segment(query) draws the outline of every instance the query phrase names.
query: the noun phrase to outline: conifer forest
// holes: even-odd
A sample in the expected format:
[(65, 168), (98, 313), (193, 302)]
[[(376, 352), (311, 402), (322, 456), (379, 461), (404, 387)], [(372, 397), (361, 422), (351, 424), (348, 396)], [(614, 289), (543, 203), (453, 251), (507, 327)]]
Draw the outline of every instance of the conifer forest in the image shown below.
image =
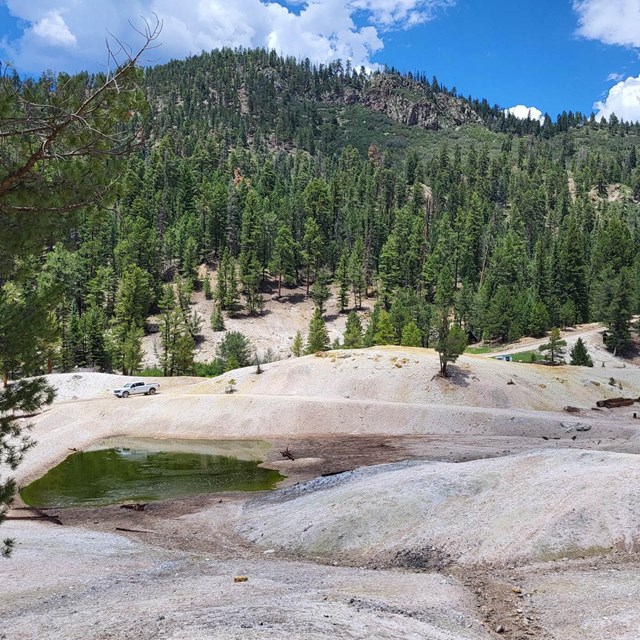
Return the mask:
[[(48, 201), (36, 225), (21, 225), (21, 194), (5, 199), (0, 214), (4, 244), (15, 249), (3, 256), (0, 296), (3, 372), (8, 379), (85, 367), (134, 374), (142, 369), (141, 341), (149, 314), (158, 316), (162, 347), (159, 360), (163, 374), (216, 373), (253, 362), (249, 346), (233, 335), (215, 363), (194, 363), (194, 350), (203, 321), (223, 329), (226, 317), (260, 316), (266, 296), (284, 295), (288, 287), (302, 286), (317, 308), (307, 336), (296, 336), (298, 354), (331, 348), (323, 320), (325, 300), (335, 294), (345, 315), (367, 305), (374, 310), (366, 318), (351, 314), (344, 339), (334, 346), (356, 347), (383, 344), (435, 347), (444, 331), (459, 345), (487, 341), (504, 343), (525, 336), (541, 337), (551, 329), (599, 320), (607, 326), (606, 346), (622, 354), (634, 341), (633, 315), (640, 312), (640, 126), (571, 112), (541, 121), (517, 119), (483, 100), (463, 96), (420, 73), (403, 75), (392, 69), (372, 74), (337, 62), (319, 66), (259, 50), (225, 49), (138, 71), (141, 93), (110, 106), (109, 115), (132, 146), (126, 153), (112, 153), (108, 162), (69, 162), (43, 196)], [(81, 92), (97, 80), (82, 74), (29, 81), (5, 78), (15, 92), (34, 98), (65, 82)], [(192, 291), (203, 288), (216, 307), (213, 318), (200, 318), (189, 309)], [(218, 271), (215, 288), (197, 278), (202, 263)], [(75, 204), (56, 210), (62, 200)]]

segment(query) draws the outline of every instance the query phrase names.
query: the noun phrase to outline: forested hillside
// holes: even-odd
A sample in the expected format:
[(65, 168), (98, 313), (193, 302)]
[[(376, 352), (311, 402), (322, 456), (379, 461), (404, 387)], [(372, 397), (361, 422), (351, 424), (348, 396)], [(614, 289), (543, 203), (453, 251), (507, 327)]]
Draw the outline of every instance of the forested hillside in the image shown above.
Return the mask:
[(210, 285), (197, 282), (198, 266), (205, 262), (218, 270), (218, 287), (204, 293), (217, 301), (216, 324), (223, 327), (225, 315), (260, 315), (265, 295), (285, 295), (287, 286), (303, 284), (318, 306), (309, 349), (328, 348), (322, 330), (323, 304), (332, 289), (345, 313), (359, 308), (366, 297), (378, 302), (362, 336), (354, 314), (344, 346), (387, 343), (430, 346), (442, 333), (443, 317), (472, 341), (509, 341), (525, 335), (541, 336), (553, 327), (597, 320), (608, 324), (607, 346), (622, 353), (632, 342), (631, 314), (640, 312), (640, 169), (637, 158), (640, 127), (571, 113), (540, 122), (518, 120), (486, 102), (467, 98), (421, 75), (403, 76), (392, 71), (371, 75), (338, 63), (321, 68), (261, 51), (223, 50), (149, 69), (144, 76), (149, 108), (135, 114), (131, 122), (141, 146), (129, 159), (123, 177), (111, 186), (119, 195), (113, 210), (93, 209), (67, 232), (50, 231), (46, 251), (6, 275), (4, 304), (35, 309), (40, 295), (55, 296), (56, 314), (41, 318), (37, 341), (7, 357), (2, 367), (13, 375), (39, 373), (51, 365), (66, 371), (80, 365), (132, 373), (141, 368), (140, 342), (149, 313), (160, 314), (161, 365), (165, 373), (182, 374), (194, 371), (194, 348), (203, 318), (194, 317), (189, 304), (194, 288)]

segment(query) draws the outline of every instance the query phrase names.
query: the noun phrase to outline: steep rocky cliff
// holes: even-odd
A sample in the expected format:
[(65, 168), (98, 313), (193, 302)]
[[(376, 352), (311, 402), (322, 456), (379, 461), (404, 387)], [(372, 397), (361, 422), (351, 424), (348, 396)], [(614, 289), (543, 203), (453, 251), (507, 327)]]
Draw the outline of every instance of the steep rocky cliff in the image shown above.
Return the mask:
[(411, 126), (418, 126), (425, 129), (433, 130), (466, 124), (482, 124), (481, 118), (468, 104), (448, 94), (428, 92), (423, 86), (406, 78), (389, 74), (381, 74), (373, 77), (371, 82), (360, 94), (353, 92), (345, 95), (343, 101), (348, 104), (358, 104), (383, 113), (396, 122)]

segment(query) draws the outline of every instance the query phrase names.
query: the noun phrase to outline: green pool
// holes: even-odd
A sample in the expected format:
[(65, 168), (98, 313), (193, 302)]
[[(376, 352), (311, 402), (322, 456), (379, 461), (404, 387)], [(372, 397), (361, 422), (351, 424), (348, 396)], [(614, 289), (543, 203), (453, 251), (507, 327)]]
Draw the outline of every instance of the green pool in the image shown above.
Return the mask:
[(74, 453), (39, 479), (22, 489), (20, 495), (27, 505), (38, 507), (97, 506), (132, 501), (146, 502), (195, 494), (231, 491), (257, 491), (273, 489), (283, 477), (279, 472), (257, 466), (269, 449), (268, 443), (253, 441), (225, 441), (221, 442), (144, 439), (111, 439), (87, 451)]

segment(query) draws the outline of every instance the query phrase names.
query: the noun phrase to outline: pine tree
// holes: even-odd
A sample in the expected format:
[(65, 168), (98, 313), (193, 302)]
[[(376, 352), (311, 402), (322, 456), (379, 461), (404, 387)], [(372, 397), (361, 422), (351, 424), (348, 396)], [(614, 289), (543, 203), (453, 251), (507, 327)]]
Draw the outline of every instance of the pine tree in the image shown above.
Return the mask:
[(194, 236), (190, 235), (186, 239), (180, 257), (180, 274), (185, 278), (193, 282), (197, 276), (197, 269), (199, 261), (198, 248), (197, 242)]
[(550, 320), (546, 305), (542, 301), (538, 301), (533, 304), (530, 315), (529, 322), (529, 331), (531, 336), (536, 337), (540, 337), (544, 336), (548, 328)]
[(358, 238), (355, 244), (349, 260), (349, 277), (351, 282), (351, 286), (354, 298), (354, 305), (359, 311), (362, 307), (362, 297), (365, 290), (366, 282), (364, 270), (364, 244), (362, 238)]
[(222, 312), (216, 304), (212, 313), (210, 322), (212, 330), (216, 332), (224, 331), (225, 327), (224, 318)]
[(412, 316), (408, 307), (406, 306), (402, 297), (398, 297), (393, 303), (389, 312), (390, 319), (395, 331), (395, 340), (394, 344), (398, 344), (401, 342), (401, 338), (404, 327), (412, 320)]
[(196, 311), (192, 311), (191, 306), (191, 301), (193, 290), (193, 284), (192, 280), (179, 278), (176, 283), (177, 298), (179, 310), (181, 315), (180, 319), (184, 328), (195, 341), (202, 328), (203, 320)]
[(144, 324), (151, 300), (150, 281), (149, 274), (135, 265), (130, 265), (122, 276), (118, 290), (115, 307), (115, 316), (112, 321), (111, 343), (109, 348), (111, 360), (116, 368), (120, 369), (125, 376), (137, 372), (140, 368), (143, 356), (141, 344)]
[(397, 240), (395, 234), (392, 233), (382, 248), (380, 253), (379, 268), (380, 290), (380, 299), (384, 305), (388, 305), (393, 296), (395, 289), (400, 285), (400, 259)]
[(122, 371), (122, 375), (134, 375), (140, 371), (144, 355), (141, 342), (143, 335), (143, 331), (135, 326), (127, 327), (121, 326), (116, 328), (114, 335), (115, 340), (113, 345), (111, 358), (117, 368)]
[(632, 184), (632, 189), (633, 197), (640, 200), (640, 167), (637, 167), (633, 173)]
[(159, 362), (165, 376), (185, 375), (193, 373), (196, 343), (194, 336), (199, 333), (201, 323), (197, 314), (189, 310), (190, 286), (181, 280), (177, 285), (178, 295), (178, 303), (170, 285), (165, 285), (159, 305), (162, 312), (160, 324), (161, 352), (159, 356)]
[(420, 331), (418, 327), (414, 321), (410, 321), (410, 322), (406, 324), (402, 331), (401, 344), (402, 346), (411, 347), (422, 347), (422, 337)]
[(304, 348), (303, 340), (301, 332), (298, 330), (295, 335), (291, 348), (292, 355), (295, 357), (299, 357), (302, 356)]
[(305, 350), (306, 354), (313, 354), (319, 352), (328, 350), (330, 342), (324, 319), (317, 307), (310, 322), (306, 348)]
[(221, 309), (226, 309), (227, 295), (228, 297), (227, 288), (227, 282), (229, 275), (231, 257), (227, 249), (225, 250), (218, 266), (216, 288), (214, 297), (216, 302), (216, 306)]
[(567, 344), (565, 340), (561, 339), (560, 329), (556, 328), (553, 328), (550, 335), (549, 342), (539, 347), (539, 350), (544, 352), (548, 351), (549, 352), (546, 356), (547, 360), (551, 365), (554, 365), (565, 362), (563, 358), (565, 352), (564, 348)]
[(436, 311), (436, 321), (433, 328), (434, 332), (434, 347), (439, 356), (440, 370), (441, 377), (448, 377), (448, 364), (455, 362), (464, 351), (467, 345), (467, 336), (460, 326), (456, 324), (452, 325), (450, 317), (453, 295), (453, 279), (449, 268), (445, 267), (442, 271), (438, 280), (435, 299)]
[(290, 285), (295, 282), (295, 243), (289, 227), (282, 225), (279, 230), (275, 240), (273, 263), (274, 272), (278, 275), (278, 297), (282, 296), (282, 284)]
[(348, 316), (343, 341), (343, 345), (345, 349), (351, 349), (362, 348), (363, 344), (363, 331), (361, 322), (359, 316), (355, 311), (351, 311)]
[(264, 307), (264, 300), (260, 294), (261, 268), (255, 256), (251, 258), (243, 254), (241, 257), (241, 283), (247, 309), (252, 316), (257, 315), (261, 312)]
[(95, 306), (90, 306), (84, 315), (87, 337), (88, 355), (89, 361), (92, 367), (97, 368), (101, 371), (106, 371), (110, 369), (111, 364), (105, 340), (105, 335), (107, 328), (107, 319), (103, 310)]
[(622, 269), (618, 275), (611, 284), (611, 295), (606, 313), (605, 320), (608, 328), (604, 341), (607, 349), (615, 354), (623, 352), (632, 344), (632, 340), (630, 327), (631, 323), (631, 302), (630, 297), (631, 291), (629, 269)]
[(240, 308), (240, 300), (238, 280), (235, 261), (229, 256), (228, 270), (226, 274), (225, 293), (222, 308), (226, 310), (230, 317), (234, 317), (238, 312)]
[(464, 351), (467, 345), (467, 337), (463, 330), (457, 325), (450, 326), (447, 332), (442, 324), (436, 338), (434, 348), (439, 353), (440, 367), (440, 372), (443, 377), (448, 377), (448, 372), (447, 367), (448, 363), (454, 363), (457, 359)]
[(382, 309), (381, 304), (376, 303), (369, 319), (366, 330), (363, 337), (363, 346), (368, 348), (374, 345), (374, 336), (378, 330), (379, 320)]
[(302, 248), (303, 246), (302, 254), (305, 267), (306, 277), (306, 292), (309, 296), (312, 275), (313, 277), (319, 271), (322, 252), (322, 238), (319, 227), (314, 218), (311, 217), (306, 220)]
[(569, 299), (561, 306), (559, 313), (560, 320), (564, 328), (571, 327), (576, 324), (576, 309), (573, 300)]
[(174, 371), (173, 375), (188, 375), (193, 374), (194, 367), (195, 347), (195, 341), (187, 330), (181, 330), (177, 336), (175, 341), (173, 362), (174, 366)]
[(585, 320), (588, 316), (587, 271), (586, 259), (587, 253), (584, 230), (580, 221), (575, 214), (567, 217), (563, 221), (558, 242), (558, 249), (556, 271), (555, 295), (560, 300), (567, 298), (565, 303), (561, 309), (561, 314), (565, 317), (560, 319), (564, 326), (573, 326), (577, 321)]
[(346, 251), (342, 253), (337, 274), (339, 286), (339, 293), (338, 297), (340, 308), (340, 313), (344, 313), (348, 306), (349, 292), (349, 273), (348, 256)]
[[(55, 391), (52, 387), (48, 386), (43, 378), (37, 378), (29, 380), (20, 380), (0, 390), (0, 465), (7, 469), (14, 471), (23, 460), (24, 454), (36, 444), (28, 435), (31, 426), (24, 424), (24, 416), (32, 415), (43, 407), (52, 404), (55, 397)], [(13, 479), (4, 477), (0, 483), (0, 524), (4, 520), (9, 506), (13, 501), (16, 490), (16, 485)], [(5, 538), (0, 545), (0, 557), (9, 557), (14, 545), (14, 540)]]
[(593, 362), (581, 337), (580, 336), (570, 352), (570, 358), (571, 356), (570, 364), (576, 366), (583, 366), (592, 367), (594, 366)]
[(484, 314), (484, 339), (497, 339), (503, 342), (507, 341), (512, 333), (512, 328), (516, 321), (517, 317), (513, 292), (507, 285), (501, 285), (492, 297)]
[(397, 344), (397, 339), (396, 332), (388, 312), (382, 309), (379, 314), (377, 326), (376, 330), (373, 336), (373, 345), (382, 345)]
[(315, 280), (311, 289), (311, 297), (317, 309), (319, 310), (321, 315), (324, 315), (325, 308), (325, 304), (330, 297), (330, 291), (328, 285), (328, 275), (324, 272), (320, 272)]
[(159, 307), (162, 313), (160, 320), (160, 336), (162, 352), (159, 357), (159, 363), (164, 376), (169, 376), (174, 374), (174, 368), (173, 359), (175, 348), (175, 340), (179, 324), (180, 314), (176, 307), (175, 296), (171, 285), (165, 285), (159, 303)]
[(147, 272), (135, 265), (130, 265), (122, 275), (118, 289), (115, 306), (115, 324), (142, 328), (144, 324), (152, 300), (151, 277)]
[(212, 300), (213, 298), (213, 291), (212, 291), (210, 279), (208, 273), (205, 275), (203, 289), (206, 301), (207, 300)]
[(255, 350), (251, 342), (245, 335), (240, 332), (234, 331), (229, 331), (224, 336), (216, 348), (216, 356), (222, 363), (224, 371), (245, 367), (251, 365), (253, 354)]

